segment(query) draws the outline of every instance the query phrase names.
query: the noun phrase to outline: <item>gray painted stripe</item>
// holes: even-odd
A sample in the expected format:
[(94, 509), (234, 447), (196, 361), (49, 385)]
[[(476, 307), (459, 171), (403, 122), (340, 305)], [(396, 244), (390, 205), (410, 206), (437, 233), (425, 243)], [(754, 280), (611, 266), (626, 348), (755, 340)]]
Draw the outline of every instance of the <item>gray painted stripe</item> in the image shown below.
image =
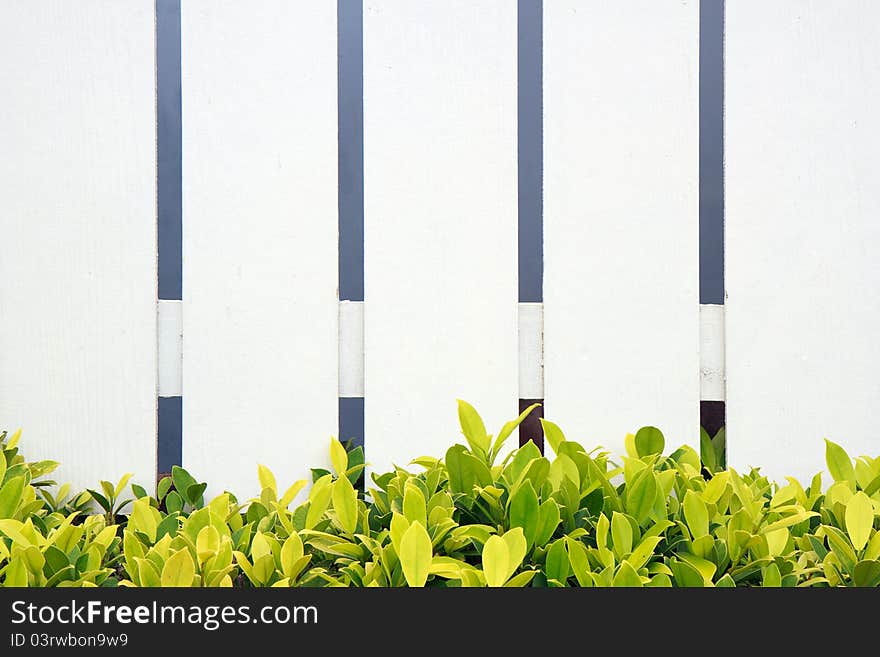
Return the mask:
[[(158, 293), (161, 300), (182, 300), (182, 130), (181, 107), (181, 39), (180, 0), (156, 0), (157, 136), (158, 255)], [(172, 465), (181, 465), (182, 451), (182, 397), (158, 398), (158, 456), (158, 473), (170, 472)]]
[(543, 158), (542, 21), (543, 8), (542, 0), (518, 0), (518, 196), (519, 302), (543, 302)]
[(339, 300), (364, 301), (364, 225), (363, 218), (364, 196), (363, 140), (363, 16), (361, 0), (338, 0), (338, 114), (339, 136), (338, 140), (339, 230)]
[(699, 211), (700, 237), (700, 302), (704, 304), (724, 304), (724, 190), (723, 169), (724, 153), (723, 130), (724, 81), (723, 70), (724, 0), (701, 0), (700, 11), (700, 76), (699, 121), (700, 141), (699, 186), (700, 194)]
[(180, 0), (156, 0), (156, 42), (157, 88), (158, 222), (158, 273), (159, 299), (182, 299), (182, 213), (181, 180), (182, 173), (181, 74)]

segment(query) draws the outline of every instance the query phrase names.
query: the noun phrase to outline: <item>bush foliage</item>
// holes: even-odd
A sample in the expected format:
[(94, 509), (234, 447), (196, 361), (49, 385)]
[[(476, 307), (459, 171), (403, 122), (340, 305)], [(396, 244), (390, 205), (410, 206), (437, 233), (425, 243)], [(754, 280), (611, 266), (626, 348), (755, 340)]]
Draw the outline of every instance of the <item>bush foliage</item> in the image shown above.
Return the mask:
[(744, 474), (723, 466), (723, 436), (702, 436), (703, 457), (687, 445), (665, 456), (662, 432), (649, 426), (626, 438), (627, 454), (618, 466), (607, 453), (567, 440), (559, 426), (544, 420), (544, 433), (554, 456), (545, 458), (532, 442), (514, 451), (502, 448), (531, 408), (490, 436), (477, 412), (466, 402), (458, 402), (464, 443), (451, 446), (443, 458), (420, 456), (407, 467), (373, 476), (365, 496), (356, 486), (364, 468), (363, 452), (330, 440), (331, 471), (315, 470), (312, 484), (301, 480), (281, 489), (269, 468), (259, 465), (260, 497), (244, 501), (227, 492), (205, 501), (206, 485), (178, 466), (151, 494), (125, 477), (76, 494), (46, 478), (58, 464), (50, 461), (27, 462), (17, 449), (21, 432), (0, 434), (0, 580), (4, 586), (190, 586), (295, 587), (299, 586), (584, 587), (797, 587), (880, 586), (880, 458), (850, 458), (841, 446), (826, 441), (827, 467), (834, 480), (825, 491), (819, 474), (806, 487), (791, 477), (783, 486), (770, 481), (756, 469)]

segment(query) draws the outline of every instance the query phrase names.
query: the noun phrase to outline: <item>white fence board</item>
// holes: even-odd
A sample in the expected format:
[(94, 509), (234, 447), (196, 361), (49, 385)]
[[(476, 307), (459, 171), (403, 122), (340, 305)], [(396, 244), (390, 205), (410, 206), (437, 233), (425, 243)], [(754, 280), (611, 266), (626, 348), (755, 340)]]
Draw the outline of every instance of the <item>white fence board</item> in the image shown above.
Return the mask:
[(878, 329), (880, 325), (880, 297), (875, 293), (880, 270), (875, 248), (880, 239), (880, 190), (876, 178), (876, 160), (880, 147), (880, 43), (877, 39), (880, 5), (868, 0), (839, 2), (738, 0), (727, 4), (726, 71), (726, 149), (727, 405), (729, 458), (733, 467), (761, 466), (765, 475), (807, 477), (825, 468), (823, 437), (841, 443), (852, 455), (877, 454), (880, 444), (871, 412), (880, 396)]
[(517, 186), (516, 149), (517, 17), (515, 0), (456, 0), (448, 2), (388, 1), (364, 2), (365, 259), (365, 435), (367, 459), (377, 471), (424, 454), (439, 455), (460, 436), (455, 399), (462, 398), (477, 406), (492, 433), (517, 413)]
[(22, 450), (30, 460), (48, 458), (62, 461), (55, 479), (82, 488), (132, 471), (143, 486), (154, 484), (156, 465), (156, 200), (154, 3), (147, 0), (121, 3), (90, 0), (73, 3), (57, 0), (39, 3), (9, 2), (0, 3), (0, 88), (4, 89), (0, 124), (0, 423), (0, 427), (23, 428)]
[(545, 254), (544, 307), (546, 417), (559, 423), (572, 439), (622, 452), (625, 434), (647, 424), (659, 427), (667, 437), (667, 445), (698, 444), (699, 408), (698, 189), (698, 53), (699, 21), (697, 0), (632, 1), (609, 3), (555, 0), (544, 3), (544, 208)]
[(309, 475), (308, 468), (328, 463), (328, 440), (337, 430), (338, 305), (337, 300), (337, 179), (336, 2), (294, 3), (283, 0), (251, 2), (183, 2), (182, 12), (184, 308), (183, 429), (183, 461), (199, 479), (243, 495), (258, 493), (257, 464), (262, 462), (274, 470), (280, 486)]

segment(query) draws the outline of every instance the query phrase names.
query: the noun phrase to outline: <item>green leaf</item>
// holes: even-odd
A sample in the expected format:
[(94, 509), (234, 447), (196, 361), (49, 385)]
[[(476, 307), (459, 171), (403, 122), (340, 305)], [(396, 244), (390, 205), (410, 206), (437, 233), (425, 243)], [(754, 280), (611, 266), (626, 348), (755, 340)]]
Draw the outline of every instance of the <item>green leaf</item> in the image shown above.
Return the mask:
[(762, 587), (768, 587), (779, 588), (782, 584), (780, 571), (776, 563), (772, 563), (762, 568)]
[(563, 539), (559, 539), (552, 544), (546, 554), (544, 571), (547, 579), (554, 579), (563, 584), (565, 583), (569, 576), (570, 571), (569, 566), (569, 558), (566, 549), (566, 541)]
[(699, 538), (708, 534), (709, 530), (709, 519), (707, 506), (699, 496), (698, 494), (691, 490), (688, 490), (685, 495), (684, 500), (682, 505), (689, 530), (694, 538)]
[(508, 550), (508, 563), (509, 571), (507, 577), (508, 579), (521, 564), (527, 551), (527, 543), (522, 528), (517, 527), (511, 529), (503, 534), (502, 539), (504, 540)]
[(830, 473), (835, 481), (844, 481), (855, 482), (855, 475), (852, 462), (846, 451), (840, 446), (825, 438), (826, 446), (826, 463)]
[(277, 498), (277, 483), (274, 475), (268, 467), (258, 463), (258, 478), (261, 489), (270, 489), (275, 495)]
[(424, 495), (418, 486), (408, 481), (405, 488), (402, 507), (404, 515), (410, 523), (415, 522), (421, 522), (424, 526), (428, 527), (427, 516), (427, 504)]
[(178, 513), (183, 510), (184, 502), (182, 497), (175, 491), (170, 491), (165, 498), (165, 506), (168, 513)]
[(642, 588), (643, 584), (640, 577), (636, 571), (630, 564), (625, 561), (619, 565), (619, 567), (617, 572), (614, 577), (612, 583), (612, 587), (631, 587)]
[(704, 428), (700, 427), (700, 454), (702, 462), (710, 472), (714, 472), (718, 465), (716, 461), (714, 446), (710, 437)]
[(490, 536), (483, 548), (482, 555), (483, 570), (488, 587), (500, 587), (504, 585), (512, 571), (509, 567), (509, 553), (507, 545), (503, 538), (496, 535)]
[(312, 529), (322, 518), (329, 504), (331, 496), (332, 474), (326, 474), (318, 479), (313, 485), (309, 495), (309, 506), (306, 517), (305, 526), (306, 529)]
[(196, 552), (200, 563), (203, 563), (217, 554), (220, 547), (221, 541), (220, 535), (217, 529), (211, 525), (207, 525), (202, 527), (197, 536), (196, 545)]
[(334, 437), (331, 437), (330, 442), (330, 458), (333, 469), (338, 477), (344, 477), (348, 468), (348, 455), (345, 448), (339, 440)]
[(23, 556), (19, 554), (12, 558), (5, 570), (5, 576), (4, 587), (28, 587), (28, 571)]
[(656, 547), (663, 539), (663, 537), (657, 536), (651, 536), (643, 539), (626, 560), (631, 566), (637, 570), (646, 564), (653, 554)]
[(632, 527), (626, 517), (622, 514), (617, 512), (613, 512), (611, 523), (611, 533), (614, 551), (618, 558), (622, 558), (632, 551)]
[(505, 587), (512, 588), (523, 587), (527, 586), (538, 572), (535, 570), (529, 570), (520, 573), (508, 580), (504, 585)]
[(503, 426), (495, 440), (494, 444), (491, 451), (491, 457), (494, 458), (500, 451), (506, 441), (512, 433), (526, 418), (533, 410), (542, 405), (539, 403), (535, 403), (526, 408), (516, 419), (508, 422)]
[(880, 587), (880, 561), (872, 560), (864, 560), (857, 563), (853, 571), (853, 583), (858, 587), (869, 587), (873, 588)]
[[(526, 481), (509, 500), (509, 516), (511, 528), (520, 527), (530, 548), (535, 542), (541, 518), (540, 508), (537, 495), (530, 482)], [(548, 514), (553, 512), (548, 509)], [(555, 508), (555, 502), (552, 503)]]
[(631, 485), (626, 488), (626, 511), (635, 518), (641, 526), (648, 517), (653, 507), (656, 496), (658, 492), (658, 488), (653, 469), (646, 467), (635, 475)]
[(590, 572), (589, 561), (586, 549), (580, 541), (566, 537), (566, 546), (571, 569), (579, 585), (583, 587), (591, 587), (593, 583), (592, 577)]
[(540, 422), (542, 427), (545, 439), (555, 454), (559, 453), (560, 445), (565, 441), (565, 437), (560, 427), (556, 424), (543, 418), (540, 418)]
[(665, 444), (664, 436), (660, 430), (655, 427), (647, 426), (639, 429), (635, 436), (635, 446), (639, 456), (643, 457), (655, 454), (662, 454)]
[(736, 584), (732, 577), (728, 574), (725, 574), (716, 582), (715, 587), (718, 588), (735, 588)]
[(704, 579), (697, 569), (685, 562), (677, 560), (672, 560), (669, 564), (677, 587), (704, 587)]
[(539, 521), (535, 536), (534, 544), (540, 546), (544, 546), (554, 533), (561, 520), (558, 504), (552, 499), (548, 499), (541, 504), (539, 512)]
[(182, 496), (186, 496), (187, 489), (191, 486), (198, 483), (184, 468), (174, 465), (176, 466), (172, 466), (172, 480), (176, 491)]
[(424, 526), (417, 522), (411, 524), (402, 537), (400, 543), (400, 562), (408, 587), (423, 587), (427, 581), (433, 557), (431, 540)]
[(357, 527), (358, 513), (358, 504), (357, 493), (353, 486), (347, 477), (341, 475), (332, 485), (332, 489), (331, 494), (333, 507), (336, 513), (337, 519), (345, 533), (349, 534), (353, 534)]
[(26, 483), (26, 478), (23, 476), (18, 476), (8, 480), (0, 489), (0, 519), (13, 518), (15, 512), (18, 507), (23, 495), (23, 491)]
[(195, 567), (188, 549), (181, 549), (166, 560), (162, 569), (161, 580), (162, 587), (188, 587), (192, 585), (195, 574)]
[(197, 483), (189, 486), (184, 493), (187, 501), (193, 507), (199, 507), (203, 506), (203, 495), (207, 487), (207, 483)]
[(705, 585), (711, 585), (712, 580), (717, 568), (715, 564), (698, 556), (686, 553), (682, 553), (677, 555), (685, 562), (696, 570), (702, 578)]
[(490, 447), (490, 439), (487, 434), (485, 426), (481, 418), (474, 407), (462, 400), (457, 400), (458, 404), (458, 412), (461, 429), (463, 434), (471, 448), (472, 451), (483, 457), (488, 455)]
[(873, 525), (874, 514), (871, 500), (865, 493), (860, 491), (853, 496), (846, 505), (845, 520), (846, 529), (854, 548), (858, 551), (863, 549), (869, 540)]

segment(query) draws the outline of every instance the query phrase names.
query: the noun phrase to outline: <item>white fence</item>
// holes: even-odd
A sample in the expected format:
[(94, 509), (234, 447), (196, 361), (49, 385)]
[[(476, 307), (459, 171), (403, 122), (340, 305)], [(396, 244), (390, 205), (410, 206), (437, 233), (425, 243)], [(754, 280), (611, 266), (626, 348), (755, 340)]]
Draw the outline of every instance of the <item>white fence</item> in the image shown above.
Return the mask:
[(517, 20), (514, 0), (365, 0), (363, 9), (365, 303), (339, 303), (337, 295), (337, 3), (276, 0), (182, 2), (183, 202), (183, 301), (157, 301), (155, 20), (153, 0), (2, 1), (0, 12), (0, 427), (24, 427), (26, 452), (63, 461), (59, 478), (83, 485), (133, 470), (142, 484), (156, 478), (156, 395), (183, 395), (183, 463), (202, 480), (246, 494), (256, 491), (256, 463), (267, 463), (284, 482), (306, 476), (308, 467), (325, 464), (328, 438), (337, 431), (338, 396), (364, 396), (367, 458), (378, 470), (425, 453), (438, 454), (458, 436), (454, 398), (471, 400), (493, 428), (516, 414), (518, 397), (544, 397), (547, 415), (580, 441), (621, 451), (624, 433), (650, 423), (665, 431), (668, 444), (697, 443), (700, 399), (723, 399), (726, 387), (729, 462), (737, 468), (760, 464), (769, 475), (808, 475), (823, 468), (823, 436), (841, 443), (854, 455), (880, 452), (871, 410), (880, 396), (878, 261), (880, 191), (873, 163), (880, 148), (880, 5), (868, 0), (735, 0), (726, 11), (726, 306), (699, 306), (698, 181), (699, 2), (558, 0), (544, 2), (544, 304), (517, 304)]

